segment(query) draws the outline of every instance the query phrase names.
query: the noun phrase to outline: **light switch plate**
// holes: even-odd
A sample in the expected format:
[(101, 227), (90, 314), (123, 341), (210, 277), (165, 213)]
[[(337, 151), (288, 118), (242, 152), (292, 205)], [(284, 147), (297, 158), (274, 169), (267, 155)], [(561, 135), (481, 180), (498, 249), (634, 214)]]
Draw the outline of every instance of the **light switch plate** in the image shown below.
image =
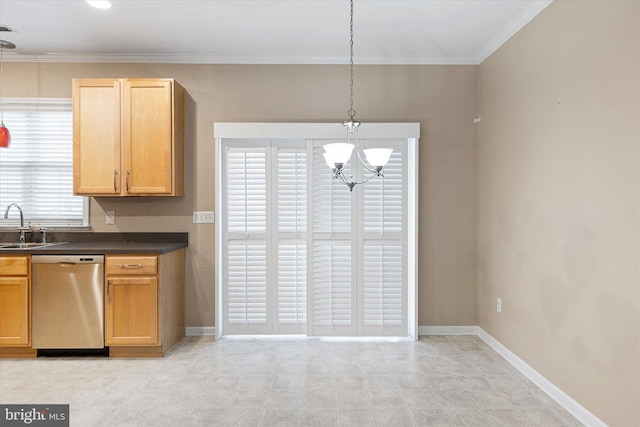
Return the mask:
[(193, 223), (196, 224), (205, 223), (209, 224), (214, 223), (214, 211), (194, 211), (193, 214)]

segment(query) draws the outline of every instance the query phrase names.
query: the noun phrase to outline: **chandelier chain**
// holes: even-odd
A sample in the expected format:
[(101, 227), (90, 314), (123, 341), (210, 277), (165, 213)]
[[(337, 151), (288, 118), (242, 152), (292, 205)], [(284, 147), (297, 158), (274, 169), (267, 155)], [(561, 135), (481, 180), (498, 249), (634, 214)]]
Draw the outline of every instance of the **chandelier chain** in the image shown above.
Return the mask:
[(348, 115), (351, 122), (354, 122), (354, 119), (356, 112), (353, 108), (354, 88), (353, 90), (354, 82), (354, 64), (353, 60), (354, 54), (354, 41), (353, 18), (354, 14), (353, 9), (353, 0), (350, 0), (350, 107), (348, 111)]

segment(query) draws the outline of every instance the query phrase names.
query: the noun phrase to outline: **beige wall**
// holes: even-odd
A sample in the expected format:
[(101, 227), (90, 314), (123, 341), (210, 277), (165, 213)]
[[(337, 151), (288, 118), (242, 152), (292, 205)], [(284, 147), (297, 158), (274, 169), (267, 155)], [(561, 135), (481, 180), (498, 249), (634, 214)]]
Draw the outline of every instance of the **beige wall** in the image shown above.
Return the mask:
[[(214, 209), (214, 156), (213, 121), (340, 122), (345, 119), (348, 106), (348, 66), (303, 66), (123, 64), (92, 64), (6, 63), (5, 68), (5, 97), (70, 97), (72, 77), (175, 77), (188, 91), (187, 112), (187, 197), (180, 199), (95, 199), (92, 203), (91, 223), (96, 231), (176, 231), (189, 232), (186, 286), (187, 326), (214, 326), (214, 225), (192, 225), (192, 211)], [(420, 276), (419, 325), (476, 325), (476, 186), (476, 131), (473, 122), (477, 105), (477, 66), (356, 66), (355, 106), (360, 121), (416, 121), (421, 123), (420, 157)], [(105, 210), (116, 211), (116, 226), (105, 225)]]
[[(482, 121), (479, 132), (478, 193), (478, 321), (480, 326), (607, 424), (632, 427), (640, 425), (640, 30), (640, 1), (555, 1), (480, 66), (479, 102)], [(502, 314), (496, 313), (496, 297), (502, 298)]]

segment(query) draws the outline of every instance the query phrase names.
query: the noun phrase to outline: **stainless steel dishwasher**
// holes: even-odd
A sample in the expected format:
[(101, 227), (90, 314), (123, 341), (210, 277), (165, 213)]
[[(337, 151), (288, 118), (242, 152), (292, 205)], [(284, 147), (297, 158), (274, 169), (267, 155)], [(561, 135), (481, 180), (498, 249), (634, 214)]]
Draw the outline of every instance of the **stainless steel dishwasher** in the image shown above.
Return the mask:
[(32, 255), (32, 347), (38, 349), (92, 349), (104, 347), (104, 255)]

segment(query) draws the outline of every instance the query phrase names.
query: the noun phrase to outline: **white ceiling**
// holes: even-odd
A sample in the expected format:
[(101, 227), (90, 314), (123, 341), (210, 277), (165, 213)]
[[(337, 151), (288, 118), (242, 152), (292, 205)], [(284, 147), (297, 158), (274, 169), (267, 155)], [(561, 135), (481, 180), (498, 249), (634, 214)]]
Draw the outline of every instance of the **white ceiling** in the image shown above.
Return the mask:
[[(112, 0), (113, 8), (106, 10), (95, 9), (82, 0), (0, 0), (0, 23), (11, 27), (16, 33), (1, 32), (0, 37), (17, 45), (16, 51), (5, 51), (5, 61), (87, 62), (245, 63), (340, 64), (349, 62), (349, 0)], [(371, 64), (479, 64), (549, 4), (553, 0), (354, 0), (354, 62)]]

